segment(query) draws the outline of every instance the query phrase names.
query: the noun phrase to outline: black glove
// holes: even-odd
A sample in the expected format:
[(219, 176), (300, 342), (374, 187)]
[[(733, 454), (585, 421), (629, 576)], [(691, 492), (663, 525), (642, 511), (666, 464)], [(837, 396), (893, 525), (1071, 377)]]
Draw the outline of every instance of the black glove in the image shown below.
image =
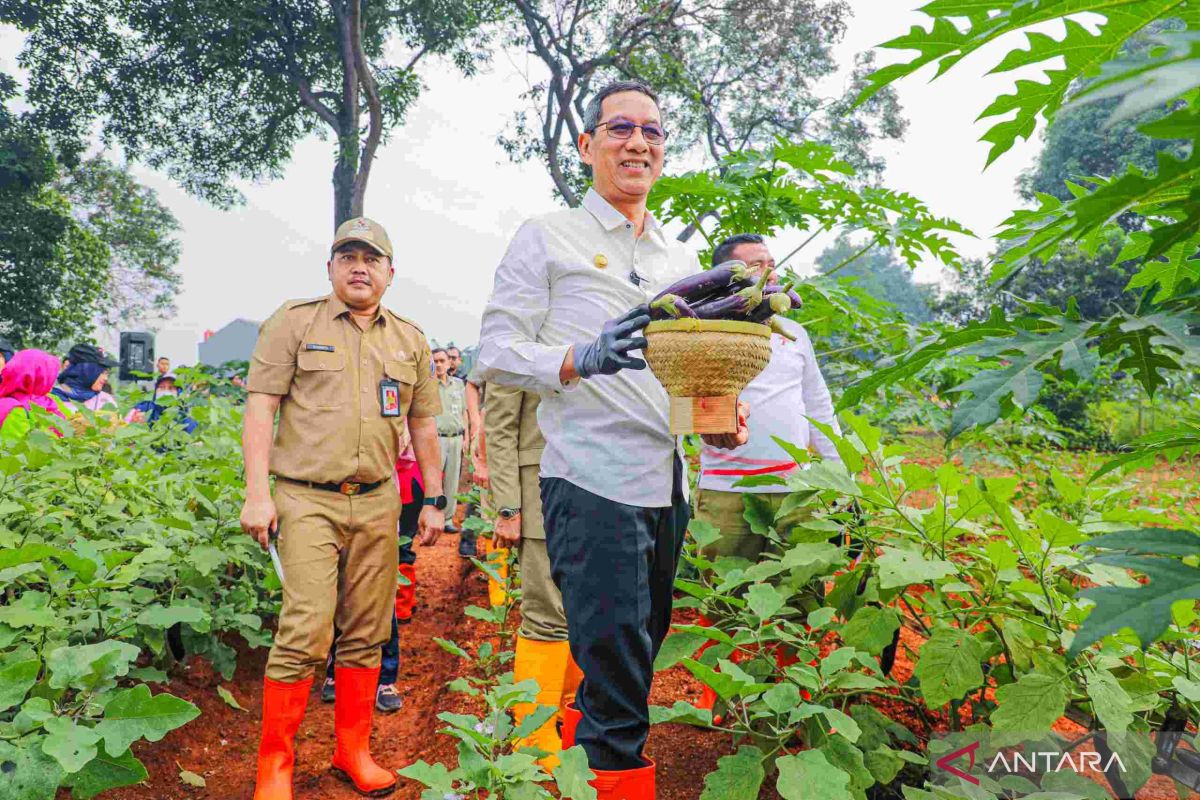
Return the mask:
[(574, 367), (580, 378), (589, 378), (598, 374), (612, 375), (625, 368), (644, 369), (647, 363), (639, 358), (627, 356), (628, 351), (646, 348), (646, 339), (640, 336), (630, 338), (633, 333), (642, 329), (650, 322), (649, 307), (644, 304), (632, 309), (620, 317), (606, 322), (599, 336), (594, 342), (576, 345), (574, 349)]

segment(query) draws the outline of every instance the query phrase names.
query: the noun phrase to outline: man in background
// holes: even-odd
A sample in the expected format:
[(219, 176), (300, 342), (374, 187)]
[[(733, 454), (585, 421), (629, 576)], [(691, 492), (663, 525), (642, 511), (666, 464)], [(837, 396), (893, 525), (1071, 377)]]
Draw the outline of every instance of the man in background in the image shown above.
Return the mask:
[(448, 371), (451, 377), (466, 381), (466, 376), (461, 374), (462, 358), (460, 349), (454, 346), (450, 346), (446, 348), (449, 361), (449, 366)]
[[(753, 410), (749, 423), (749, 441), (733, 450), (719, 450), (706, 442), (701, 449), (700, 475), (695, 500), (694, 518), (710, 523), (720, 531), (720, 538), (701, 549), (701, 555), (710, 561), (732, 557), (758, 563), (771, 540), (753, 531), (745, 515), (749, 502), (767, 503), (772, 516), (778, 512), (791, 489), (783, 484), (740, 486), (739, 482), (748, 476), (772, 475), (784, 478), (801, 468), (776, 440), (786, 441), (802, 449), (813, 448), (825, 459), (839, 459), (835, 446), (810, 419), (839, 431), (831, 398), (808, 335), (801, 325), (780, 315), (777, 322), (794, 337), (794, 341), (774, 332), (771, 337), (771, 358), (767, 367), (743, 390), (739, 398)], [(757, 275), (774, 272), (776, 262), (759, 234), (738, 234), (725, 239), (713, 250), (713, 265), (736, 259), (745, 263)], [(698, 707), (713, 710), (717, 697), (713, 690), (705, 685)], [(791, 662), (795, 656), (779, 651), (775, 655), (781, 666)], [(700, 624), (707, 625), (715, 621), (701, 611)], [(802, 508), (788, 517), (793, 520), (807, 513)]]
[[(464, 382), (453, 378), (449, 373), (450, 361), (448, 352), (442, 348), (432, 350), (435, 374), (442, 410), (436, 418), (437, 429), (442, 457), (443, 486), (447, 499), (445, 532), (458, 533), (459, 529), (453, 522), (459, 488), (459, 480), (468, 424), (467, 420)], [(475, 544), (473, 535), (464, 531), (459, 543), (459, 553), (465, 557), (475, 556)]]
[(157, 358), (156, 367), (157, 376), (160, 377), (166, 376), (170, 374), (171, 364), (170, 359), (164, 356)]

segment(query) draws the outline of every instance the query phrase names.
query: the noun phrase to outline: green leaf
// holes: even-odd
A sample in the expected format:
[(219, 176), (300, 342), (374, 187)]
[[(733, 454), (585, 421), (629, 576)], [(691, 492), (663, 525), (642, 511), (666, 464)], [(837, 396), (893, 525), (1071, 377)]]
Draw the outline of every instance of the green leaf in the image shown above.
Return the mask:
[(706, 726), (712, 724), (712, 709), (699, 709), (682, 700), (678, 700), (670, 707), (653, 705), (649, 706), (650, 714), (651, 725), (678, 722), (689, 724)]
[(20, 705), (28, 691), (37, 681), (41, 663), (39, 659), (31, 659), (6, 665), (0, 668), (0, 711)]
[(711, 523), (705, 520), (697, 519), (692, 519), (689, 523), (688, 528), (688, 532), (696, 543), (699, 548), (703, 548), (720, 540), (721, 536), (721, 532)]
[(700, 681), (714, 690), (722, 700), (728, 701), (737, 696), (765, 692), (771, 688), (771, 684), (762, 684), (744, 680), (740, 680), (732, 675), (727, 671), (718, 671), (690, 658), (683, 661), (686, 668)]
[(1116, 531), (1093, 537), (1085, 542), (1085, 547), (1124, 551), (1134, 555), (1156, 555), (1195, 556), (1200, 555), (1200, 535), (1190, 531), (1175, 529), (1149, 527)]
[(149, 688), (144, 685), (138, 685), (115, 695), (105, 708), (104, 718), (95, 729), (103, 736), (107, 752), (120, 754), (125, 752), (133, 742), (141, 738), (154, 742), (161, 740), (167, 733), (187, 723), (199, 716), (199, 709), (191, 703), (166, 693), (151, 696)]
[(935, 580), (955, 573), (954, 565), (946, 560), (925, 558), (918, 552), (890, 547), (883, 547), (881, 556), (875, 561), (879, 571), (881, 589), (890, 589)]
[(454, 780), (449, 769), (441, 763), (429, 764), (422, 760), (420, 760), (397, 771), (400, 776), (416, 781), (441, 793), (451, 793), (454, 789)]
[(595, 774), (589, 768), (586, 754), (581, 746), (576, 745), (560, 752), (560, 765), (554, 770), (553, 776), (561, 798), (565, 800), (597, 800), (597, 791), (587, 782), (595, 778)]
[(768, 708), (777, 714), (789, 714), (800, 702), (801, 698), (799, 689), (795, 684), (788, 682), (782, 682), (776, 684), (764, 694), (762, 699)]
[(984, 645), (970, 632), (957, 628), (943, 626), (935, 629), (932, 636), (920, 649), (918, 660), (914, 671), (927, 705), (931, 708), (939, 708), (953, 700), (961, 699), (966, 693), (982, 685), (984, 678), (981, 664), (984, 656)]
[(194, 606), (178, 604), (172, 604), (171, 606), (155, 605), (149, 607), (142, 611), (137, 617), (138, 624), (150, 627), (165, 629), (179, 623), (195, 624), (208, 619), (208, 614), (202, 609)]
[(102, 744), (98, 754), (78, 772), (69, 776), (65, 783), (72, 788), (72, 796), (81, 800), (87, 800), (111, 789), (134, 785), (147, 779), (148, 773), (144, 765), (129, 751), (116, 758), (108, 754)]
[(1107, 733), (1124, 733), (1133, 721), (1133, 703), (1128, 693), (1112, 673), (1104, 669), (1088, 670), (1086, 676), (1086, 687), (1095, 714)]
[(769, 620), (785, 607), (789, 595), (770, 584), (759, 583), (751, 586), (746, 595), (747, 603), (751, 611), (763, 621)]
[(514, 732), (515, 737), (521, 739), (528, 737), (538, 730), (559, 712), (557, 706), (543, 705), (538, 705), (536, 709), (527, 715), (516, 728)]
[(892, 748), (884, 746), (864, 750), (864, 763), (876, 781), (881, 784), (890, 784), (896, 777), (904, 766), (905, 760)]
[(1172, 559), (1114, 555), (1097, 558), (1101, 563), (1137, 570), (1146, 574), (1150, 582), (1135, 588), (1107, 586), (1084, 589), (1078, 596), (1096, 603), (1076, 633), (1067, 654), (1069, 660), (1076, 658), (1081, 651), (1103, 638), (1124, 628), (1131, 628), (1143, 645), (1148, 645), (1165, 631), (1171, 620), (1171, 605), (1180, 600), (1200, 600), (1200, 570)]
[(54, 800), (64, 773), (58, 762), (44, 753), (39, 740), (24, 740), (20, 748), (0, 739), (0, 796), (8, 800)]
[(139, 648), (128, 643), (115, 640), (107, 640), (96, 644), (60, 647), (50, 653), (46, 662), (50, 672), (49, 685), (53, 688), (99, 689), (116, 684), (114, 678), (126, 675), (132, 663), (139, 655)]
[(784, 800), (853, 800), (848, 788), (849, 776), (845, 772), (830, 764), (823, 752), (819, 750), (806, 750), (794, 755), (787, 755), (778, 759), (775, 763), (779, 773), (776, 788)]
[(748, 745), (742, 745), (735, 754), (724, 756), (718, 760), (717, 769), (706, 776), (700, 800), (757, 800), (765, 774), (763, 766), (764, 755), (759, 748)]
[(237, 710), (246, 711), (240, 704), (230, 690), (229, 690), (223, 686), (217, 686), (216, 691), (219, 697), (229, 706)]
[(769, 500), (756, 494), (750, 493), (743, 493), (742, 497), (744, 505), (743, 517), (749, 524), (753, 533), (762, 536), (768, 535), (773, 531), (774, 515), (774, 510)]
[(685, 633), (672, 633), (664, 640), (654, 664), (655, 672), (671, 668), (685, 658), (693, 656), (698, 648), (709, 640), (703, 635), (689, 632)]
[(1048, 733), (1053, 725), (1064, 712), (1069, 695), (1066, 679), (1034, 671), (1020, 677), (1016, 683), (1000, 686), (996, 691), (997, 708), (991, 719), (993, 729), (998, 732), (1009, 732), (1017, 734), (1023, 739), (1039, 737)]
[(900, 627), (899, 617), (894, 609), (865, 606), (857, 611), (841, 631), (841, 638), (849, 645), (878, 656), (891, 642), (894, 634)]
[(78, 772), (97, 755), (99, 742), (101, 738), (94, 729), (77, 724), (73, 719), (66, 717), (54, 717), (47, 720), (43, 725), (48, 735), (42, 742), (43, 751), (55, 759), (67, 774)]

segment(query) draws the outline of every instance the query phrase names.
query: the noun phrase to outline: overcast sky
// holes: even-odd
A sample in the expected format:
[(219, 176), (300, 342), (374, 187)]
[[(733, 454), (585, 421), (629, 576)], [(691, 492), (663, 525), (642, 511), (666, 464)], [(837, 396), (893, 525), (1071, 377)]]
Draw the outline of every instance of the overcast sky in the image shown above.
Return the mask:
[[(466, 344), (477, 340), (480, 314), (491, 288), (493, 271), (509, 239), (524, 218), (555, 208), (550, 181), (539, 163), (512, 165), (494, 141), (526, 83), (520, 71), (527, 57), (519, 52), (499, 55), (482, 75), (466, 80), (445, 66), (425, 70), (426, 89), (405, 123), (379, 151), (368, 191), (366, 213), (386, 225), (396, 249), (396, 278), (383, 302), (419, 323), (433, 340)], [(178, 298), (178, 316), (159, 328), (158, 350), (178, 363), (193, 363), (204, 329), (218, 329), (235, 318), (264, 319), (286, 299), (323, 295), (329, 290), (324, 268), (332, 228), (331, 143), (314, 138), (298, 147), (282, 180), (243, 187), (246, 204), (231, 211), (221, 211), (190, 197), (161, 175), (136, 167), (137, 176), (155, 189), (181, 222), (183, 290)], [(1013, 181), (1035, 158), (1040, 141), (1021, 144), (985, 172), (987, 146), (976, 141), (985, 128), (973, 120), (995, 95), (1011, 86), (1013, 78), (982, 75), (997, 60), (995, 47), (966, 61), (931, 85), (928, 70), (897, 85), (909, 128), (904, 142), (881, 145), (877, 151), (887, 159), (886, 185), (924, 199), (935, 214), (953, 217), (980, 235), (980, 240), (959, 242), (966, 254), (984, 257), (990, 250), (989, 236), (1018, 203)], [(839, 53), (844, 64), (851, 64), (854, 54), (900, 34), (926, 18), (900, 9), (919, 5), (918, 0), (850, 0), (856, 13)], [(10, 31), (0, 37), (0, 69), (14, 73), (17, 38)], [(917, 280), (934, 281), (943, 278), (936, 263), (919, 268)], [(881, 51), (880, 63), (902, 60), (906, 54)], [(798, 260), (810, 263), (820, 251), (820, 240)], [(783, 236), (776, 256), (795, 238)]]

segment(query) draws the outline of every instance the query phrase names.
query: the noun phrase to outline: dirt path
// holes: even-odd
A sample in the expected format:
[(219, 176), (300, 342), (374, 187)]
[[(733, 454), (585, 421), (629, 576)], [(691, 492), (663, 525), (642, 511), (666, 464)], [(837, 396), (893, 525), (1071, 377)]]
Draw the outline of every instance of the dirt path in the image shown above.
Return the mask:
[[(103, 795), (108, 800), (168, 800), (205, 797), (245, 800), (252, 798), (261, 708), (261, 686), (266, 650), (244, 653), (233, 682), (225, 683), (201, 662), (171, 681), (170, 691), (202, 708), (202, 717), (154, 744), (140, 743), (133, 748), (151, 773), (147, 783)], [(443, 688), (458, 670), (457, 660), (432, 643), (431, 636), (455, 639), (469, 633), (462, 609), (468, 604), (482, 601), (487, 591), (481, 576), (456, 553), (458, 536), (447, 536), (433, 547), (418, 549), (418, 606), (412, 623), (401, 629), (401, 660), (399, 683), (406, 703), (396, 715), (376, 715), (372, 750), (380, 764), (398, 768), (419, 759), (449, 761), (454, 751), (450, 738), (437, 734), (437, 714), (453, 701)], [(360, 796), (327, 773), (334, 740), (333, 706), (319, 702), (317, 680), (298, 739), (295, 788), (297, 800), (349, 800)], [(208, 782), (204, 789), (183, 785), (178, 778), (180, 767), (200, 775)], [(217, 684), (226, 686), (246, 711), (232, 709), (215, 694)], [(404, 785), (393, 797), (416, 800), (420, 789), (403, 780)]]

